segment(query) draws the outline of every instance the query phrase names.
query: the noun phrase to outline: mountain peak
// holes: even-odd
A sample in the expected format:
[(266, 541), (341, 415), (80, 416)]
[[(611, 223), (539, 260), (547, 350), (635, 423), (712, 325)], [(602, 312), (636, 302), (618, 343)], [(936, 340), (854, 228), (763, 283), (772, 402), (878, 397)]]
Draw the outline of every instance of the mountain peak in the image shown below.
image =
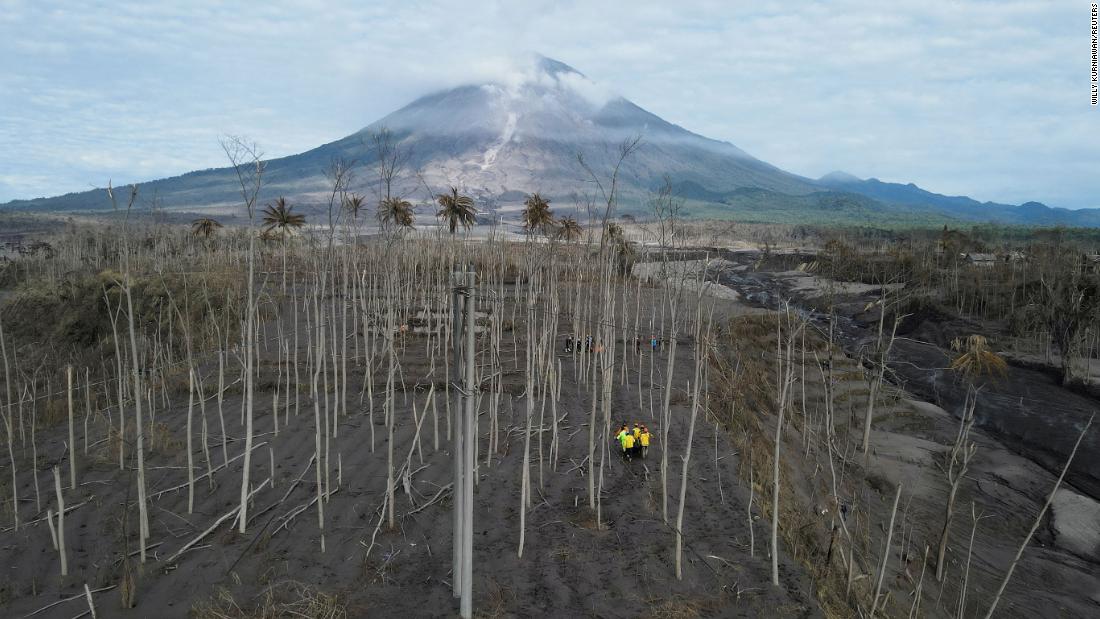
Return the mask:
[(1051, 208), (1043, 203), (1035, 201), (1029, 201), (1019, 205), (1021, 209), (1036, 210), (1045, 210)]
[(825, 183), (857, 183), (863, 180), (856, 176), (843, 171), (834, 171), (822, 176), (818, 181)]
[(586, 77), (584, 74), (572, 67), (562, 62), (535, 52), (532, 54), (535, 61), (535, 65), (538, 70), (551, 76), (557, 77), (561, 74), (574, 74), (581, 77)]

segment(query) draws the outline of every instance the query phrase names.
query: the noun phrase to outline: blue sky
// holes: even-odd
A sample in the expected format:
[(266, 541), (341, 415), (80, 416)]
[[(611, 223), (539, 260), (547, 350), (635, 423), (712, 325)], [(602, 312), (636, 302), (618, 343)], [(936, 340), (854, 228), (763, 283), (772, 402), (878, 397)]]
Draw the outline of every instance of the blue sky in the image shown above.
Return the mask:
[(1077, 0), (884, 2), (867, 0), (792, 3), (787, 1), (541, 2), (418, 0), (336, 3), (314, 1), (225, 3), (200, 0), (185, 3), (105, 2), (60, 3), (0, 1), (0, 201), (50, 195), (225, 165), (218, 136), (243, 133), (259, 143), (269, 157), (293, 154), (349, 134), (426, 92), (491, 76), (504, 59), (531, 49), (565, 62), (665, 119), (707, 136), (730, 141), (759, 158), (796, 173), (816, 177), (833, 170), (918, 185), (934, 191), (1012, 203), (1034, 200), (1065, 207), (1100, 207), (1100, 109), (1089, 105), (1089, 3)]

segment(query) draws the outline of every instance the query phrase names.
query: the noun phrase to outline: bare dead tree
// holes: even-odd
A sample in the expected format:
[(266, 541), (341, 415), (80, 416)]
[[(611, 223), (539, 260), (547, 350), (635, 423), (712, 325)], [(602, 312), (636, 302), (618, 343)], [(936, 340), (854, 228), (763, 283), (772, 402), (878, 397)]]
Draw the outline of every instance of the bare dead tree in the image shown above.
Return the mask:
[(684, 519), (689, 471), (696, 421), (701, 403), (702, 376), (709, 357), (714, 306), (711, 305), (706, 327), (703, 326), (702, 297), (703, 287), (699, 286), (696, 299), (694, 369), (694, 377), (692, 389), (692, 406), (684, 454), (682, 458), (681, 480), (675, 530), (675, 572), (678, 580), (682, 580), (683, 523)]
[(0, 356), (3, 362), (4, 368), (6, 399), (3, 420), (7, 436), (7, 444), (11, 469), (12, 484), (13, 530), (19, 530), (18, 491), (16, 472), (16, 461), (14, 455), (14, 431), (12, 390), (11, 375), (2, 321), (0, 321)]
[[(130, 213), (138, 195), (137, 185), (131, 185), (125, 213), (123, 231), (123, 272), (121, 280), (115, 282), (123, 291), (126, 298), (128, 327), (131, 357), (131, 377), (133, 393), (136, 440), (135, 446), (137, 465), (137, 498), (139, 505), (139, 529), (140, 559), (143, 564), (146, 558), (146, 548), (149, 532), (144, 459), (144, 435), (142, 410), (143, 390), (139, 351), (137, 342), (136, 321), (132, 295), (133, 281), (131, 275), (128, 226)], [(108, 183), (107, 194), (114, 211), (119, 209), (112, 186)], [(119, 380), (121, 385), (122, 379), (120, 375)]]
[(1049, 333), (1051, 342), (1058, 348), (1063, 385), (1068, 386), (1083, 381), (1076, 366), (1082, 342), (1100, 307), (1100, 287), (1095, 274), (1088, 270), (1078, 255), (1065, 248), (1056, 246), (1048, 249), (1037, 257), (1039, 276), (1028, 307)]
[(1066, 462), (1050, 493), (1032, 525), (1017, 551), (1002, 580), (984, 619), (991, 619), (1023, 553), (1041, 523), (1046, 512), (1049, 508), (1073, 460), (1084, 437), (1090, 429), (1095, 417), (1094, 413), (1082, 429)]
[(943, 470), (949, 485), (948, 497), (945, 506), (944, 523), (937, 553), (936, 580), (943, 583), (945, 567), (945, 556), (948, 544), (950, 525), (954, 512), (958, 490), (969, 468), (970, 462), (977, 450), (976, 444), (969, 440), (969, 435), (974, 423), (974, 412), (978, 394), (977, 390), (969, 388), (955, 441), (947, 456)]
[(230, 136), (221, 140), (221, 145), (237, 177), (242, 202), (249, 219), (249, 233), (247, 295), (247, 303), (244, 329), (245, 357), (245, 417), (246, 421), (242, 479), (238, 520), (240, 534), (245, 532), (248, 520), (247, 513), (250, 484), (251, 455), (253, 440), (254, 369), (256, 354), (256, 331), (255, 327), (256, 309), (255, 268), (255, 223), (256, 207), (262, 185), (265, 164), (262, 153), (255, 144), (240, 137)]
[(603, 180), (588, 163), (582, 152), (577, 154), (577, 161), (589, 180), (595, 187), (604, 206), (602, 215), (600, 216), (601, 228), (604, 232), (601, 238), (601, 252), (608, 241), (607, 236), (608, 224), (618, 200), (619, 180), (623, 165), (640, 147), (642, 143), (642, 136), (638, 135), (626, 139), (618, 145), (614, 164), (608, 178)]
[[(777, 418), (774, 446), (773, 465), (771, 543), (771, 559), (772, 585), (779, 586), (778, 558), (779, 530), (780, 464), (780, 452), (782, 433), (786, 410), (791, 399), (791, 389), (795, 380), (795, 373), (793, 364), (795, 343), (807, 322), (799, 317), (797, 321), (791, 311), (789, 300), (781, 304), (781, 312), (777, 313), (776, 345), (777, 381), (776, 390)], [(784, 340), (783, 323), (788, 323)]]
[(883, 284), (881, 288), (878, 328), (873, 359), (874, 363), (864, 422), (862, 450), (865, 455), (869, 454), (871, 432), (875, 406), (878, 394), (883, 382), (889, 355), (895, 341), (897, 330), (903, 318), (900, 314), (895, 316), (888, 337), (884, 337), (884, 329), (888, 308), (888, 284)]
[(370, 147), (374, 150), (377, 179), (378, 179), (377, 198), (378, 203), (397, 197), (394, 192), (394, 184), (404, 171), (409, 163), (412, 155), (412, 150), (404, 146), (394, 133), (388, 128), (384, 126), (375, 131), (369, 132), (367, 138)]
[(343, 206), (345, 204), (348, 190), (354, 175), (354, 163), (342, 157), (333, 157), (324, 172), (331, 185), (327, 209), (328, 245), (330, 252), (334, 242), (337, 227), (339, 224)]
[(881, 564), (879, 568), (869, 616), (872, 619), (879, 607), (879, 600), (889, 558), (895, 519), (903, 485), (898, 484), (896, 491), (884, 546), (882, 554)]

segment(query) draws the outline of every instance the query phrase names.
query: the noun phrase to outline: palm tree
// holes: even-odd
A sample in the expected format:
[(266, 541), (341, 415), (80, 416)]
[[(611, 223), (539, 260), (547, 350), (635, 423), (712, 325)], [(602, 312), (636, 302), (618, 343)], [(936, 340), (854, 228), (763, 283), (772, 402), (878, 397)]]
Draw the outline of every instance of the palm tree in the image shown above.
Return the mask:
[(276, 231), (285, 238), (292, 230), (303, 227), (307, 219), (303, 215), (293, 213), (293, 208), (284, 197), (278, 197), (273, 204), (267, 204), (263, 212), (263, 228), (269, 231)]
[(476, 210), (473, 200), (468, 196), (460, 195), (457, 188), (452, 186), (450, 194), (442, 194), (437, 197), (437, 202), (441, 206), (436, 216), (447, 221), (450, 233), (454, 235), (458, 225), (462, 225), (466, 229), (470, 228), (476, 221)]
[(366, 205), (366, 201), (363, 196), (356, 194), (351, 194), (345, 198), (343, 205), (346, 212), (351, 215), (352, 219), (356, 220), (362, 208)]
[(620, 243), (624, 241), (624, 232), (621, 226), (613, 222), (607, 222), (604, 234), (604, 238), (605, 242)]
[(282, 288), (284, 295), (286, 291), (287, 256), (287, 239), (292, 230), (303, 227), (307, 219), (304, 215), (292, 213), (293, 207), (289, 205), (286, 199), (280, 196), (273, 204), (268, 204), (263, 212), (263, 233), (269, 235), (277, 231), (282, 239), (283, 253), (282, 260), (283, 264), (282, 283)]
[(365, 198), (358, 194), (352, 193), (342, 197), (342, 207), (344, 211), (351, 219), (351, 229), (346, 225), (347, 221), (345, 218), (345, 233), (350, 241), (352, 237), (352, 228), (357, 235), (359, 229), (358, 226), (359, 222), (358, 217), (361, 211), (365, 208), (367, 203)]
[(382, 199), (379, 205), (377, 214), (379, 221), (383, 228), (387, 228), (392, 225), (396, 225), (402, 228), (412, 228), (414, 220), (414, 215), (412, 211), (412, 205), (409, 201), (396, 197), (391, 197)]
[(604, 232), (604, 244), (610, 244), (618, 260), (620, 273), (625, 274), (629, 273), (635, 258), (635, 253), (633, 245), (626, 239), (623, 228), (614, 222), (608, 222)]
[(581, 227), (574, 217), (568, 216), (559, 220), (558, 225), (558, 237), (566, 241), (574, 241), (581, 237), (583, 232)]
[(198, 218), (192, 222), (192, 234), (195, 236), (201, 236), (205, 239), (207, 239), (216, 232), (216, 230), (223, 227), (219, 222), (211, 218)]
[(544, 198), (537, 192), (527, 197), (524, 202), (525, 207), (522, 214), (524, 225), (524, 229), (529, 233), (536, 231), (545, 231), (554, 225), (554, 219), (549, 206), (550, 201)]
[(986, 377), (1003, 377), (1007, 371), (1007, 363), (1003, 358), (991, 350), (985, 337), (978, 335), (970, 335), (966, 339), (956, 338), (951, 342), (951, 349), (960, 354), (950, 363), (950, 368), (973, 381)]

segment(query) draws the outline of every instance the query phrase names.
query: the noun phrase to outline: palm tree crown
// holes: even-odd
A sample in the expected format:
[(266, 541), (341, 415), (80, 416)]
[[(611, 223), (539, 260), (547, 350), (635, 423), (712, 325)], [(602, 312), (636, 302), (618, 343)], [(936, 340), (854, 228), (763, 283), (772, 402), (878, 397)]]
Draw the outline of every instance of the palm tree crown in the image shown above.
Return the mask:
[(579, 239), (582, 235), (582, 231), (581, 227), (574, 217), (568, 216), (560, 219), (558, 223), (558, 234), (560, 238), (567, 241), (571, 241)]
[(192, 221), (192, 234), (195, 236), (201, 236), (208, 239), (217, 229), (222, 228), (222, 224), (211, 218), (200, 218)]
[(451, 194), (443, 194), (437, 197), (437, 201), (440, 206), (437, 216), (448, 223), (449, 231), (453, 236), (459, 224), (468, 229), (476, 222), (476, 210), (473, 200), (468, 196), (459, 194), (457, 187), (451, 187)]
[(378, 210), (378, 218), (381, 225), (385, 228), (391, 225), (396, 225), (403, 228), (410, 228), (413, 226), (414, 216), (412, 209), (412, 205), (409, 201), (396, 197), (390, 197), (382, 200), (379, 205)]
[(1007, 371), (1007, 364), (1005, 360), (991, 349), (986, 338), (980, 335), (971, 335), (964, 339), (956, 338), (951, 342), (951, 349), (960, 354), (951, 362), (950, 368), (975, 381), (984, 377), (1004, 377)]
[(623, 228), (619, 225), (613, 222), (608, 222), (605, 231), (605, 239), (613, 243), (621, 243), (625, 240)]
[(268, 204), (263, 212), (263, 227), (268, 232), (276, 231), (285, 237), (292, 229), (301, 228), (306, 222), (305, 215), (292, 213), (293, 207), (289, 205), (284, 197), (280, 197), (272, 204)]
[(535, 193), (527, 197), (524, 203), (525, 206), (522, 214), (524, 229), (528, 232), (537, 231), (545, 231), (554, 225), (554, 219), (549, 206), (550, 200), (543, 198), (537, 191)]
[(360, 212), (366, 204), (366, 200), (363, 196), (356, 194), (351, 194), (344, 199), (343, 204), (345, 211), (351, 216), (353, 220), (357, 219)]

